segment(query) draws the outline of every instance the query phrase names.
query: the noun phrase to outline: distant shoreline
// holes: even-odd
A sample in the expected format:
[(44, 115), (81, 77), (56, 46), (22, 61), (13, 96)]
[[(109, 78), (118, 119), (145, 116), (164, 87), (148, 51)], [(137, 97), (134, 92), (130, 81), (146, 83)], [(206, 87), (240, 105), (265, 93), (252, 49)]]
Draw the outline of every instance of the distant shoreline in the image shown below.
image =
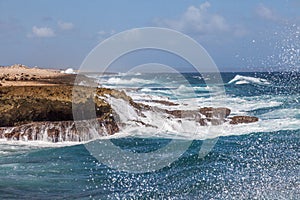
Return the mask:
[(73, 85), (76, 78), (76, 74), (71, 74), (61, 73), (61, 71), (60, 70), (52, 69), (30, 68), (24, 65), (18, 64), (14, 65), (5, 67), (0, 67), (0, 86), (45, 86), (61, 84), (66, 85)]

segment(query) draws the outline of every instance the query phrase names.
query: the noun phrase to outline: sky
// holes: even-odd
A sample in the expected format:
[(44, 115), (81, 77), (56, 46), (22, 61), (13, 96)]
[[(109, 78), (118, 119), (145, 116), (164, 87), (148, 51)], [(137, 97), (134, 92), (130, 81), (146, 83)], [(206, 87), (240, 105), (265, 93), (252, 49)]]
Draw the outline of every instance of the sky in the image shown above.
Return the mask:
[[(0, 0), (0, 65), (4, 66), (19, 63), (29, 66), (36, 66), (48, 68), (58, 68), (62, 69), (70, 67), (78, 69), (81, 64), (90, 51), (102, 41), (118, 33), (132, 28), (153, 27), (161, 27), (173, 29), (183, 33), (194, 39), (205, 48), (221, 71), (258, 71), (299, 70), (300, 62), (300, 0), (274, 0), (270, 1), (246, 0), (209, 0), (205, 1), (193, 0), (164, 0), (118, 0), (71, 0)], [(170, 60), (170, 65), (185, 65), (177, 61), (171, 55), (163, 57)], [(147, 62), (146, 56), (147, 52), (140, 54), (137, 59)], [(184, 66), (179, 66), (183, 71), (185, 70)], [(122, 65), (122, 61), (117, 64)]]

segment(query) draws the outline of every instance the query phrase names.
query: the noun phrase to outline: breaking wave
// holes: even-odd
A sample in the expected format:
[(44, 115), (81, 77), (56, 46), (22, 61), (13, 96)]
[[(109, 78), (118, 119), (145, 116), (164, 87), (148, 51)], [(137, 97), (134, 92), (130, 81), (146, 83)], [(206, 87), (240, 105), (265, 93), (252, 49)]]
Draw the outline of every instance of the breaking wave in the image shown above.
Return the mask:
[(120, 85), (127, 85), (144, 84), (148, 84), (153, 83), (152, 81), (144, 79), (134, 78), (129, 79), (114, 77), (109, 78), (106, 82), (107, 84)]
[(262, 78), (251, 77), (249, 76), (236, 75), (233, 79), (228, 82), (228, 84), (234, 84), (238, 85), (249, 84), (268, 85), (272, 84), (267, 80)]

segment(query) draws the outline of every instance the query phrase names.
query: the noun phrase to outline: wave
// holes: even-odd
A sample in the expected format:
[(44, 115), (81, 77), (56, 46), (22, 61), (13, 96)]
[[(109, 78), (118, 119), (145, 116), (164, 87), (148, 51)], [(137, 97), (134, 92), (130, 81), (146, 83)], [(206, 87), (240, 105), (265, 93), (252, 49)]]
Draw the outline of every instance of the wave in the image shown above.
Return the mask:
[(55, 143), (51, 142), (36, 140), (38, 141), (24, 141), (20, 140), (16, 141), (14, 140), (0, 139), (0, 156), (7, 156), (17, 154), (21, 154), (35, 150), (47, 148), (58, 148), (70, 146), (73, 146), (87, 143), (90, 141), (80, 142), (69, 142), (71, 141), (59, 142)]
[(112, 77), (110, 78), (106, 81), (104, 82), (107, 84), (111, 84), (126, 85), (143, 84), (149, 84), (154, 83), (150, 80), (135, 78), (128, 79), (113, 77)]
[[(130, 137), (153, 138), (153, 137), (173, 139), (202, 140), (214, 138), (222, 136), (240, 135), (261, 132), (271, 132), (283, 130), (298, 130), (300, 126), (300, 119), (294, 118), (288, 118), (284, 117), (279, 119), (275, 117), (263, 118), (256, 123), (233, 125), (227, 122), (221, 125), (209, 126), (202, 126), (191, 118), (181, 118), (181, 119), (165, 116), (167, 114), (150, 110), (146, 111), (142, 111), (142, 116), (130, 105), (123, 100), (109, 97), (107, 100), (118, 115), (121, 123), (124, 125), (119, 133), (112, 136), (117, 138), (130, 136)], [(234, 115), (244, 112), (250, 111), (259, 108), (279, 106), (280, 102), (271, 101), (267, 103), (258, 99), (247, 100), (239, 99), (242, 103), (243, 100), (245, 104), (237, 104), (238, 99), (232, 98), (231, 101), (232, 105), (236, 105)], [(191, 104), (181, 105), (191, 109), (193, 101)], [(241, 105), (244, 105), (241, 111), (236, 109), (241, 109)], [(270, 115), (275, 115), (276, 113), (271, 112)], [(250, 105), (246, 102), (252, 102)]]
[[(192, 87), (182, 84), (175, 84), (170, 87), (154, 87), (149, 85), (129, 91), (135, 84), (153, 84), (154, 80), (145, 79), (133, 77), (129, 78), (115, 77), (110, 77), (107, 79), (103, 79), (106, 83), (105, 87), (113, 87), (109, 84), (116, 86), (120, 85), (127, 89), (127, 93), (136, 101), (146, 104), (164, 109), (191, 110), (198, 110), (199, 106), (204, 107), (227, 107), (231, 109), (233, 115), (246, 115), (259, 109), (263, 109), (263, 114), (256, 114), (261, 120), (253, 124), (249, 124), (231, 125), (227, 123), (217, 126), (201, 126), (194, 121), (186, 119), (178, 119), (169, 117), (162, 113), (151, 111), (146, 111), (139, 115), (134, 108), (124, 101), (111, 98), (107, 100), (118, 115), (121, 121), (126, 127), (119, 132), (112, 136), (104, 136), (100, 139), (106, 139), (124, 137), (155, 137), (175, 139), (177, 138), (192, 139), (199, 139), (199, 140), (224, 136), (248, 134), (256, 132), (269, 132), (281, 130), (292, 130), (299, 129), (300, 125), (299, 113), (297, 109), (286, 109), (276, 110), (289, 98), (295, 98), (293, 97), (265, 95), (247, 97), (229, 96), (225, 98), (211, 97), (205, 97), (195, 96), (195, 91), (211, 91), (210, 86), (203, 86), (199, 85)], [(227, 84), (250, 84), (269, 85), (270, 83), (266, 79), (237, 75)], [(166, 100), (180, 105), (172, 107), (152, 101), (154, 100)], [(268, 110), (273, 110), (270, 112), (264, 113)], [(148, 128), (145, 124), (149, 125)]]
[[(242, 124), (234, 125), (227, 123), (221, 125), (209, 126), (201, 126), (189, 120), (180, 120), (180, 124), (178, 119), (165, 119), (162, 123), (160, 116), (154, 115), (147, 115), (153, 119), (151, 120), (158, 119), (153, 123), (162, 126), (160, 127), (146, 127), (133, 120), (127, 119), (127, 126), (117, 133), (99, 138), (96, 140), (105, 140), (127, 138), (142, 138), (163, 139), (196, 140), (203, 140), (212, 139), (220, 137), (235, 136), (247, 135), (249, 134), (256, 133), (273, 132), (291, 130), (300, 130), (300, 119), (291, 118), (281, 119), (274, 119), (260, 120), (257, 122), (250, 124)], [(82, 142), (62, 142), (56, 143), (40, 141), (10, 141), (1, 139), (0, 154), (2, 156), (25, 153), (34, 150), (46, 148), (59, 148), (69, 146), (74, 146), (88, 143), (93, 140)]]
[(100, 139), (115, 139), (132, 137), (139, 138), (147, 138), (168, 139), (191, 140), (203, 140), (212, 139), (220, 137), (235, 136), (246, 135), (254, 133), (274, 132), (278, 131), (295, 130), (300, 130), (300, 119), (272, 119), (270, 120), (261, 120), (253, 124), (244, 124), (234, 125), (227, 123), (221, 125), (209, 126), (199, 126), (191, 121), (183, 120), (178, 124), (176, 120), (170, 121), (170, 120), (162, 122), (160, 121), (161, 126), (168, 129), (163, 131), (156, 128), (146, 127), (137, 126), (137, 124), (132, 124), (119, 132), (113, 135), (109, 136), (105, 136)]
[(248, 76), (236, 75), (233, 79), (228, 82), (228, 84), (234, 84), (238, 85), (247, 84), (252, 84), (265, 85), (269, 85), (271, 84), (268, 80), (261, 78), (252, 77)]
[(120, 72), (116, 75), (119, 76), (128, 76), (126, 75), (135, 76), (139, 76), (143, 74), (140, 72), (126, 72), (122, 73), (124, 72)]
[[(267, 95), (247, 97), (240, 97), (227, 95), (225, 99), (222, 95), (219, 99), (217, 96), (203, 95), (197, 94), (195, 95), (193, 90), (198, 91), (208, 91), (210, 90), (208, 86), (204, 87), (198, 87), (188, 88), (190, 89), (189, 93), (185, 86), (182, 85), (177, 88), (173, 88), (173, 90), (164, 90), (157, 88), (144, 88), (138, 91), (142, 93), (132, 92), (126, 92), (134, 99), (132, 100), (147, 104), (151, 106), (155, 106), (159, 105), (155, 103), (151, 103), (152, 100), (162, 100), (169, 101), (174, 103), (179, 104), (175, 109), (188, 110), (194, 109), (196, 110), (200, 107), (223, 107), (225, 106), (231, 109), (233, 114), (240, 115), (246, 115), (250, 112), (253, 112), (262, 109), (269, 109), (276, 108), (283, 105), (283, 102), (287, 100), (291, 101), (296, 97), (292, 96), (287, 97)], [(167, 106), (158, 106), (161, 108), (172, 109), (171, 107)], [(180, 98), (174, 98), (174, 94), (179, 94), (176, 96)], [(186, 96), (191, 98), (181, 98)]]
[(203, 80), (203, 77), (199, 76), (192, 76), (192, 78), (200, 80)]
[(290, 118), (296, 118), (300, 119), (300, 110), (298, 109), (289, 109), (285, 108), (287, 109), (280, 109), (276, 110), (260, 115), (260, 118), (265, 119), (273, 119)]
[[(163, 109), (174, 110), (197, 110), (201, 107), (227, 107), (232, 110), (232, 115), (246, 115), (259, 109), (263, 109), (265, 112), (257, 116), (261, 120), (254, 124), (250, 124), (232, 125), (228, 123), (217, 126), (202, 126), (193, 119), (181, 119), (169, 117), (164, 113), (154, 110), (143, 111), (140, 113), (127, 102), (121, 99), (117, 99), (108, 96), (106, 100), (117, 114), (120, 121), (125, 126), (121, 128), (121, 132), (109, 137), (104, 136), (100, 139), (106, 139), (124, 137), (154, 137), (176, 139), (197, 139), (202, 140), (222, 136), (249, 134), (255, 132), (269, 132), (281, 130), (292, 130), (299, 129), (300, 123), (299, 113), (298, 109), (292, 108), (278, 109), (278, 106), (282, 106), (283, 97), (264, 95), (265, 96), (242, 97), (228, 96), (225, 98), (210, 97), (212, 98), (197, 97), (184, 99), (174, 99), (163, 96), (159, 96), (152, 93), (147, 93), (154, 88), (149, 88), (151, 90), (143, 90), (144, 93), (140, 94), (133, 90), (129, 95), (136, 101)], [(179, 93), (187, 92), (187, 87), (182, 85), (173, 90)], [(158, 100), (171, 102), (178, 105), (174, 106), (170, 106), (158, 103), (152, 100)], [(294, 99), (294, 96), (284, 98), (285, 100)], [(63, 142), (62, 145), (69, 145)], [(271, 111), (266, 113), (267, 109)], [(93, 139), (91, 138), (84, 141)]]
[(208, 91), (206, 92), (210, 91), (210, 90), (209, 86), (201, 86), (203, 87), (199, 86), (194, 86), (193, 88), (194, 90), (199, 92), (202, 91)]

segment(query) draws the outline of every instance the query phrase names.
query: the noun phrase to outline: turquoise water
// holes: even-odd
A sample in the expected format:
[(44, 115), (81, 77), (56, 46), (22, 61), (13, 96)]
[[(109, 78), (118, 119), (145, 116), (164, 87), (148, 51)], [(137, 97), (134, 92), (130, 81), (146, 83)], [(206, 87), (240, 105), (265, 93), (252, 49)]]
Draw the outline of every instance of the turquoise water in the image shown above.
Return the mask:
[[(0, 199), (300, 199), (300, 193), (300, 122), (300, 95), (300, 75), (296, 73), (239, 73), (238, 80), (233, 80), (237, 74), (231, 73), (222, 74), (226, 92), (228, 99), (225, 106), (230, 107), (234, 113), (242, 113), (257, 116), (261, 119), (259, 123), (226, 130), (215, 136), (220, 136), (215, 146), (204, 158), (199, 158), (198, 154), (205, 138), (201, 136), (194, 136), (190, 147), (173, 163), (154, 172), (142, 173), (123, 172), (109, 167), (90, 155), (84, 144), (61, 144), (53, 145), (40, 142), (0, 142)], [(135, 134), (117, 137), (111, 140), (116, 145), (126, 151), (137, 153), (150, 152), (168, 145), (172, 139), (178, 140), (162, 133), (152, 137), (146, 134), (145, 137)], [(197, 98), (206, 104), (207, 94), (205, 82), (196, 74), (183, 74), (196, 90)], [(169, 90), (149, 81), (146, 84), (147, 90), (138, 89), (135, 93), (170, 96)], [(162, 81), (169, 77), (176, 81), (175, 75), (133, 75), (126, 79), (131, 80), (149, 80)], [(113, 86), (113, 80), (111, 76), (104, 80), (108, 86)], [(132, 88), (134, 86), (127, 81), (122, 87)], [(248, 78), (253, 77), (264, 79), (269, 83)], [(181, 83), (171, 84), (176, 89), (180, 88)], [(141, 94), (136, 100), (140, 102), (144, 100)], [(166, 152), (163, 156), (171, 156), (173, 152)]]

